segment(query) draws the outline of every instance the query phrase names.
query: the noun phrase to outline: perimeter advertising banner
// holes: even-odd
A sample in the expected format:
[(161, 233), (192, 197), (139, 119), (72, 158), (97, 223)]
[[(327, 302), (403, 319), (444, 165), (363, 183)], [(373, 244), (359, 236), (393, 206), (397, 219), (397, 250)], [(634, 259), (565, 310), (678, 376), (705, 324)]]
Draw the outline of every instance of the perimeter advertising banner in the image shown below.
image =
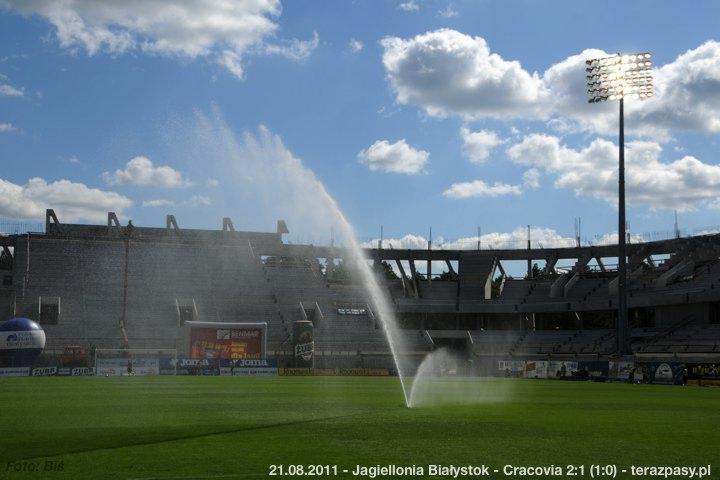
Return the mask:
[(259, 327), (229, 327), (225, 328), (215, 327), (197, 327), (193, 326), (190, 331), (190, 351), (192, 359), (260, 359), (263, 355), (263, 330)]
[(219, 371), (219, 375), (224, 376), (278, 376), (277, 362), (272, 359), (242, 359), (238, 360), (218, 360)]
[(118, 376), (130, 374), (141, 376), (152, 375), (159, 375), (160, 371), (158, 358), (138, 358), (136, 357), (132, 359), (115, 357), (117, 358), (97, 358), (96, 363), (96, 367), (97, 375), (102, 376)]
[(691, 382), (698, 385), (711, 386), (720, 386), (720, 363), (688, 363), (686, 366)]
[(13, 376), (29, 376), (30, 372), (30, 367), (0, 367), (0, 377)]
[(573, 372), (578, 370), (578, 361), (550, 361), (530, 360), (526, 361), (520, 360), (499, 360), (497, 364), (499, 374), (506, 376), (519, 376), (527, 378), (546, 378), (571, 377)]
[(69, 367), (59, 367), (58, 370), (57, 375), (62, 376), (95, 376), (95, 367), (75, 367), (71, 368)]
[(630, 375), (634, 374), (635, 368), (635, 363), (628, 361), (609, 361), (609, 378), (613, 379), (624, 380), (630, 380)]
[(548, 378), (559, 378), (570, 377), (572, 376), (572, 372), (576, 372), (578, 369), (578, 361), (548, 361), (548, 367), (547, 372)]
[(548, 378), (548, 361), (528, 361), (525, 363), (524, 378)]
[(720, 363), (708, 363), (689, 363), (686, 365), (690, 378), (707, 378), (720, 379)]
[(219, 367), (219, 375), (224, 376), (246, 376), (257, 377), (266, 376), (271, 377), (278, 376), (278, 367)]
[(609, 365), (607, 361), (582, 361), (578, 362), (580, 371), (587, 371), (588, 376), (591, 378), (607, 378), (609, 373)]
[(47, 366), (41, 367), (33, 368), (31, 372), (31, 376), (54, 376), (58, 374), (58, 367), (54, 366)]
[(683, 374), (685, 370), (685, 364), (677, 362), (649, 362), (643, 364), (642, 367), (648, 383), (663, 384), (672, 384), (681, 385), (683, 382)]
[(205, 375), (209, 376), (218, 375), (219, 371), (217, 367), (217, 360), (180, 358), (176, 362), (176, 375)]
[(391, 372), (386, 368), (278, 368), (278, 374), (282, 376), (389, 376)]
[(526, 361), (510, 360), (498, 360), (498, 371), (503, 374), (507, 376), (513, 376), (524, 375)]

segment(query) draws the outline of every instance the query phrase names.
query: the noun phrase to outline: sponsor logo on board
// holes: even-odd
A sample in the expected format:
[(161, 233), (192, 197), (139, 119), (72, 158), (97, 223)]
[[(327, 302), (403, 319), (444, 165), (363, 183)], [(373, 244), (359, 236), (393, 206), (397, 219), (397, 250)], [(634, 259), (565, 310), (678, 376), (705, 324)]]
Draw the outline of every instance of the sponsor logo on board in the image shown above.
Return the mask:
[(52, 376), (57, 374), (59, 369), (55, 366), (50, 366), (48, 367), (42, 367), (34, 368), (32, 371), (32, 376)]

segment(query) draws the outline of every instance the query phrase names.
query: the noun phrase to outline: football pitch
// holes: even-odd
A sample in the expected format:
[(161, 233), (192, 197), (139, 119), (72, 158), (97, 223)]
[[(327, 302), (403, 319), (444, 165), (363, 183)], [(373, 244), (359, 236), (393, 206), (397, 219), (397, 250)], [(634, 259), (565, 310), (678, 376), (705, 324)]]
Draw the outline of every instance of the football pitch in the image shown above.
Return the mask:
[(0, 478), (64, 479), (97, 478), (140, 479), (268, 478), (273, 465), (304, 465), (338, 465), (338, 475), (322, 478), (349, 478), (356, 465), (487, 465), (501, 471), (489, 478), (510, 478), (501, 473), (504, 465), (527, 466), (613, 464), (620, 466), (641, 465), (713, 465), (720, 473), (720, 389), (710, 388), (505, 379), (486, 381), (482, 388), (502, 388), (508, 392), (503, 400), (469, 405), (448, 405), (406, 409), (397, 378), (319, 377), (240, 378), (236, 377), (168, 377), (0, 378)]

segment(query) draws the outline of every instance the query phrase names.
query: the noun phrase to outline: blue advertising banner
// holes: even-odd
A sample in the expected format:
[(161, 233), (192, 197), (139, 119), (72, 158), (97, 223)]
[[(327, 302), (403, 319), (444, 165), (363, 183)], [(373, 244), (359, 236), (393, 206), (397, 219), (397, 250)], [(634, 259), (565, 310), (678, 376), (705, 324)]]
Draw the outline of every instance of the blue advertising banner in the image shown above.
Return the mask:
[(219, 367), (219, 374), (222, 376), (278, 376), (278, 367)]
[(222, 368), (223, 367), (248, 368), (277, 368), (277, 359), (240, 359), (236, 360), (226, 359), (218, 359), (218, 366)]
[(202, 375), (211, 376), (219, 374), (218, 363), (217, 359), (210, 359), (202, 358), (198, 359), (186, 358), (180, 358), (176, 360), (176, 371), (177, 375)]
[(13, 376), (28, 376), (30, 372), (30, 367), (2, 367), (0, 370), (0, 377)]
[(226, 359), (218, 359), (219, 374), (223, 376), (229, 375), (236, 376), (278, 376), (277, 360), (273, 359), (240, 359), (236, 360)]

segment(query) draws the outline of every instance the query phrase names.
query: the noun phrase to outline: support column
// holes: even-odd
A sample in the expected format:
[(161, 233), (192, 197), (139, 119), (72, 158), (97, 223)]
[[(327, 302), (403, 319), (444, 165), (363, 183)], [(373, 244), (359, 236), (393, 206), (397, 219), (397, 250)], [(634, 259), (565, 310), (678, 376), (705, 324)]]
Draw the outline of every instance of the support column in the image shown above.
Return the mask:
[(628, 320), (626, 286), (627, 279), (626, 264), (626, 223), (625, 200), (625, 169), (624, 146), (624, 98), (619, 99), (619, 154), (618, 187), (618, 208), (619, 212), (618, 219), (618, 305), (617, 332), (617, 351), (621, 354), (629, 354), (628, 329)]
[[(428, 257), (427, 264), (427, 280), (428, 284), (431, 284), (432, 267), (432, 263), (430, 257)], [(428, 243), (428, 251), (430, 254), (430, 252), (432, 248), (432, 229), (430, 226), (430, 231)]]
[[(527, 277), (529, 278), (533, 278), (532, 271), (532, 259), (528, 257), (527, 264)], [(528, 225), (527, 228), (527, 250), (530, 251), (531, 249), (530, 229), (530, 225)]]

